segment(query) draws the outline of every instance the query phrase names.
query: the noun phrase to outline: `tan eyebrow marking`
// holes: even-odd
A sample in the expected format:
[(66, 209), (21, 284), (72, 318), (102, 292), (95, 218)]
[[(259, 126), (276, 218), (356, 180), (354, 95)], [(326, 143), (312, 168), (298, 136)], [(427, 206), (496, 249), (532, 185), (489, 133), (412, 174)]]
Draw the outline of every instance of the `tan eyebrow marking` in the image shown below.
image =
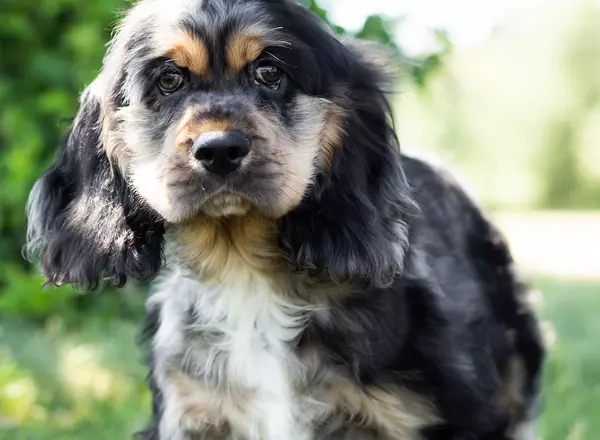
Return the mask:
[(193, 73), (202, 77), (210, 77), (209, 54), (208, 49), (203, 41), (188, 32), (183, 32), (181, 35), (166, 52), (167, 56), (171, 58), (176, 65), (187, 68)]
[(239, 71), (245, 67), (249, 63), (257, 59), (262, 52), (265, 46), (263, 38), (257, 35), (251, 34), (236, 34), (229, 39), (226, 46), (226, 58), (227, 64), (233, 71)]

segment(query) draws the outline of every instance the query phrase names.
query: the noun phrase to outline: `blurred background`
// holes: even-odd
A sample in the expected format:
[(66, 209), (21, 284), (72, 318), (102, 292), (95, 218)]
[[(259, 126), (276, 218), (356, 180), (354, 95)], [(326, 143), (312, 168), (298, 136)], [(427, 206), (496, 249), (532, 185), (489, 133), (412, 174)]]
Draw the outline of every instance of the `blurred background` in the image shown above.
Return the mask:
[[(402, 148), (435, 155), (457, 172), (506, 233), (523, 272), (534, 288), (531, 298), (544, 322), (544, 332), (551, 351), (544, 378), (545, 405), (538, 431), (544, 440), (596, 440), (600, 431), (600, 232), (600, 0), (304, 0), (339, 32), (379, 41), (394, 47), (399, 75), (398, 92), (394, 105)], [(117, 12), (127, 5), (121, 0), (1, 0), (0, 5), (0, 439), (123, 439), (144, 426), (150, 414), (149, 395), (144, 382), (144, 352), (135, 344), (144, 302), (144, 288), (132, 285), (117, 294), (106, 292), (82, 295), (70, 288), (40, 290), (42, 281), (20, 256), (25, 234), (24, 206), (31, 186), (56, 155), (58, 143), (76, 112), (78, 93), (96, 76)]]

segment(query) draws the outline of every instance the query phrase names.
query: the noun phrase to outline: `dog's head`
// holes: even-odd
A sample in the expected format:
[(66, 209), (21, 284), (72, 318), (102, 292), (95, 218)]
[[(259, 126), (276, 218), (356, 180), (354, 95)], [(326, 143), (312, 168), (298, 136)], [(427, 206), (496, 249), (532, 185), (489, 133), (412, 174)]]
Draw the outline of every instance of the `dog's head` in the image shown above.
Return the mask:
[(401, 221), (402, 211), (409, 201), (379, 68), (367, 60), (365, 51), (337, 40), (317, 17), (291, 0), (143, 0), (127, 13), (108, 51), (102, 72), (82, 95), (80, 109), (62, 155), (33, 188), (29, 204), (29, 251), (40, 260), (44, 274), (54, 283), (72, 283), (94, 288), (103, 277), (123, 283), (128, 275), (141, 280), (151, 279), (160, 267), (164, 227), (209, 217), (251, 216), (272, 219), (279, 227), (279, 249), (298, 270), (323, 274), (340, 281), (359, 279), (380, 282), (398, 270), (407, 236)]

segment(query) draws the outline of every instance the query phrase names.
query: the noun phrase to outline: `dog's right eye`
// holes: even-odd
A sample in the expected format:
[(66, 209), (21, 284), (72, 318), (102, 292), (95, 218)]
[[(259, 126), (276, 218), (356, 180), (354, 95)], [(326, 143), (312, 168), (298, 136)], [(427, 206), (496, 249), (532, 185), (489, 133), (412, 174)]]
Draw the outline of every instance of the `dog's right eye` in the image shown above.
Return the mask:
[(162, 93), (166, 95), (170, 94), (178, 90), (183, 85), (185, 80), (182, 73), (177, 70), (173, 69), (162, 73), (158, 80), (158, 86)]
[(274, 90), (278, 89), (282, 81), (284, 75), (283, 71), (273, 64), (269, 62), (265, 61), (258, 64), (255, 68), (254, 75), (256, 83), (263, 85), (270, 88)]

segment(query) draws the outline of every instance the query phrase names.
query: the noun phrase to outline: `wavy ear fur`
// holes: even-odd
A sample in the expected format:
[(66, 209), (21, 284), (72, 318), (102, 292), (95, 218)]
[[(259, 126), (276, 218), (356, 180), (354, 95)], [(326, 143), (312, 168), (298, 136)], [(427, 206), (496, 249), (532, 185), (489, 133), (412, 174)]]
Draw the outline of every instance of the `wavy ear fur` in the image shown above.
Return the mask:
[(66, 146), (56, 161), (36, 183), (30, 195), (27, 208), (28, 220), (28, 242), (25, 250), (32, 261), (39, 260), (42, 272), (50, 283), (57, 285), (69, 283), (92, 290), (98, 287), (104, 278), (121, 287), (129, 276), (142, 281), (151, 280), (160, 268), (164, 227), (158, 217), (131, 192), (119, 170), (110, 163), (100, 139), (100, 123), (101, 105), (98, 97), (89, 88), (82, 96), (80, 110), (66, 141)]
[(318, 176), (318, 182), (299, 207), (284, 218), (279, 243), (295, 268), (313, 275), (328, 277), (337, 282), (356, 282), (379, 286), (388, 285), (401, 270), (408, 239), (406, 216), (414, 207), (401, 165), (401, 155), (392, 123), (389, 103), (381, 86), (385, 80), (379, 70), (345, 47), (341, 47), (337, 53), (328, 55), (334, 66), (336, 84), (348, 84), (343, 102), (335, 103), (349, 111), (343, 129), (342, 145), (334, 158), (330, 173), (325, 172)]

